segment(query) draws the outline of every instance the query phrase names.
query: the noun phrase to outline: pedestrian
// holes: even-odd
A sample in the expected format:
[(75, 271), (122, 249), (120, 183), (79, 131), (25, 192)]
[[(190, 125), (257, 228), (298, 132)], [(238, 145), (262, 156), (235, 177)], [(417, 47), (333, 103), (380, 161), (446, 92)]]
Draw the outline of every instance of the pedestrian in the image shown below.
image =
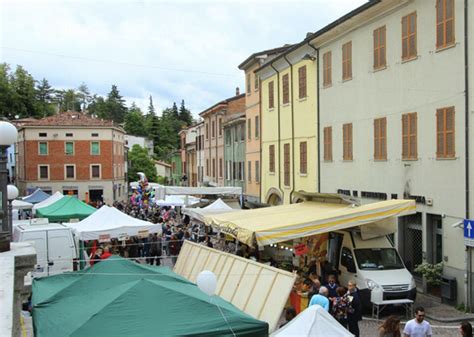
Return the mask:
[(394, 315), (390, 315), (379, 327), (379, 337), (399, 337), (401, 336), (400, 329), (400, 318)]
[(472, 325), (468, 322), (466, 321), (462, 323), (460, 327), (461, 336), (464, 337), (473, 337), (472, 329)]
[(337, 296), (333, 298), (333, 300), (331, 312), (333, 316), (343, 327), (347, 328), (347, 316), (348, 306), (347, 299), (344, 295), (346, 294), (346, 289), (343, 287), (337, 287), (336, 292)]
[(362, 305), (359, 293), (356, 282), (351, 279), (348, 283), (348, 291), (346, 295), (347, 301), (348, 302), (347, 317), (348, 328), (351, 333), (355, 335), (355, 337), (359, 337), (360, 333), (358, 323), (362, 318)]
[(432, 330), (430, 324), (424, 320), (425, 316), (425, 312), (424, 308), (420, 306), (415, 309), (415, 318), (407, 322), (403, 331), (405, 337), (432, 337)]
[(337, 293), (336, 290), (339, 286), (336, 281), (336, 279), (335, 275), (329, 275), (328, 277), (328, 281), (325, 287), (328, 288), (329, 294), (329, 298), (330, 300), (333, 298), (337, 297)]
[(161, 263), (160, 259), (162, 254), (162, 248), (161, 239), (156, 233), (151, 236), (150, 240), (150, 255), (148, 259), (147, 258), (147, 263), (153, 265), (155, 260), (158, 267)]
[(113, 255), (110, 253), (110, 249), (109, 246), (105, 246), (107, 247), (104, 247), (104, 252), (101, 254), (100, 259), (103, 260), (107, 259), (108, 258)]
[(329, 310), (328, 289), (326, 287), (322, 286), (319, 290), (319, 294), (313, 296), (309, 302), (309, 306), (315, 305), (319, 305), (329, 312)]

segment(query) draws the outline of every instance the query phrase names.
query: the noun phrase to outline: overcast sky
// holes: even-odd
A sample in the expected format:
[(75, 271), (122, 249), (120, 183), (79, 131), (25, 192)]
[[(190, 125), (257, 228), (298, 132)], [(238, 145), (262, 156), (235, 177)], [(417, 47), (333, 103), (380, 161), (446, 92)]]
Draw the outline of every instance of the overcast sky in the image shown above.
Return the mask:
[(129, 105), (133, 101), (146, 110), (149, 95), (153, 96), (155, 107), (158, 111), (184, 99), (195, 116), (201, 111), (219, 101), (234, 95), (237, 85), (244, 91), (244, 74), (236, 67), (252, 53), (290, 43), (295, 43), (304, 39), (306, 33), (315, 31), (364, 3), (367, 0), (329, 0), (283, 1), (272, 0), (200, 1), (89, 0), (59, 1), (36, 0), (32, 1), (14, 0), (0, 0), (1, 23), (0, 32), (0, 61), (9, 63), (13, 67), (18, 64), (24, 67), (38, 80), (45, 77), (54, 88), (76, 88), (84, 81), (92, 93), (107, 95), (112, 84), (116, 84)]

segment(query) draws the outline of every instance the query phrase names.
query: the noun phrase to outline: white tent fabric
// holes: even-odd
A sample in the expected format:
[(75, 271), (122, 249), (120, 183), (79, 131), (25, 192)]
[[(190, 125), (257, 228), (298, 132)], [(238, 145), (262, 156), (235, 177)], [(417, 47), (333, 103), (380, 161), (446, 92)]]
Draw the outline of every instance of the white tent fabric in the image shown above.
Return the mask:
[(204, 217), (207, 216), (216, 215), (222, 213), (240, 211), (229, 206), (223, 201), (219, 198), (211, 204), (203, 208), (186, 208), (182, 210), (182, 213), (187, 215), (194, 219), (204, 223)]
[(83, 220), (76, 223), (65, 223), (68, 227), (72, 228), (77, 237), (81, 240), (98, 240), (101, 235), (107, 235), (111, 238), (117, 238), (124, 235), (131, 236), (139, 235), (139, 231), (148, 231), (148, 233), (157, 233), (161, 234), (162, 228), (160, 224), (156, 224), (131, 217), (115, 208), (104, 205), (100, 209)]
[(242, 187), (192, 187), (170, 186), (160, 186), (155, 189), (155, 197), (162, 199), (168, 195), (242, 195)]
[(15, 209), (29, 209), (33, 208), (33, 204), (31, 203), (20, 200), (13, 200), (12, 203), (12, 208)]
[[(175, 206), (182, 207), (187, 205), (191, 205), (199, 202), (200, 200), (201, 199), (192, 196), (178, 195), (167, 195), (165, 199), (161, 199), (156, 202), (157, 205), (162, 206)], [(186, 200), (187, 198), (187, 202), (186, 204)]]
[(46, 207), (54, 203), (64, 197), (64, 195), (60, 192), (55, 192), (52, 196), (39, 203), (35, 204), (33, 207), (33, 214), (35, 214), (36, 210), (40, 208)]
[(351, 337), (355, 336), (347, 330), (338, 322), (325, 310), (320, 305), (313, 305), (304, 310), (300, 314), (287, 324), (285, 326), (271, 334), (271, 337), (295, 337), (293, 336), (310, 337)]

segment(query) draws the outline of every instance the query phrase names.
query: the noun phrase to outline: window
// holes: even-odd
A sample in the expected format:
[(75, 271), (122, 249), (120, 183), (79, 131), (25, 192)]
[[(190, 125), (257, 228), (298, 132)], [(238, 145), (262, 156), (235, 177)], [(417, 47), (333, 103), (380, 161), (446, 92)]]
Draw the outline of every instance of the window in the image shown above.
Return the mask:
[(48, 180), (49, 178), (49, 165), (39, 165), (39, 169), (38, 167), (39, 173), (39, 180)]
[(243, 141), (245, 140), (245, 126), (243, 123), (240, 128), (240, 140)]
[(342, 79), (345, 80), (350, 80), (352, 77), (352, 43), (353, 42), (349, 41), (342, 46), (342, 74), (343, 72)]
[(299, 91), (299, 99), (307, 97), (307, 88), (306, 83), (307, 79), (306, 72), (306, 65), (301, 67), (298, 70)]
[(269, 109), (273, 109), (274, 107), (274, 82), (272, 81), (268, 83), (268, 93), (269, 105)]
[(255, 138), (258, 139), (259, 137), (259, 126), (260, 128), (259, 121), (259, 116), (255, 116)]
[(402, 159), (408, 160), (417, 159), (417, 113), (416, 112), (412, 113), (402, 114)]
[(455, 42), (455, 33), (454, 10), (454, 4), (455, 0), (437, 0), (437, 6), (436, 4), (437, 14), (437, 24), (436, 28), (437, 34), (437, 48), (444, 48), (454, 44)]
[(101, 177), (101, 165), (97, 164), (92, 164), (91, 167), (91, 178), (94, 179), (100, 179)]
[(417, 54), (417, 38), (416, 33), (417, 29), (416, 24), (416, 11), (402, 18), (402, 60), (407, 60), (411, 59), (416, 58)]
[(240, 131), (241, 125), (237, 125), (234, 129), (234, 142), (238, 142), (240, 137), (241, 129)]
[(247, 73), (247, 79), (246, 83), (247, 89), (247, 94), (249, 95), (251, 91), (251, 74), (249, 73)]
[(216, 161), (214, 157), (212, 160), (212, 176), (215, 177), (216, 177)]
[(91, 133), (91, 136), (93, 137), (97, 137), (100, 135), (97, 133)]
[(286, 186), (290, 186), (290, 145), (291, 144), (287, 143), (285, 144), (284, 145), (284, 185)]
[(221, 158), (219, 158), (219, 177), (222, 178), (223, 174), (223, 159)]
[(231, 143), (231, 132), (230, 130), (226, 130), (225, 135), (225, 140), (227, 146), (228, 144), (228, 147)]
[(254, 82), (254, 89), (257, 90), (258, 90), (259, 86), (259, 79), (257, 75), (255, 75)]
[(454, 115), (455, 112), (454, 107), (444, 108), (438, 109), (436, 114), (437, 120), (437, 158), (455, 158), (455, 128), (454, 124), (455, 120)]
[(215, 121), (212, 121), (211, 124), (211, 133), (213, 139), (215, 136)]
[(210, 174), (210, 170), (209, 159), (206, 159), (206, 175), (209, 176)]
[(243, 181), (244, 181), (245, 177), (245, 162), (239, 162), (240, 170), (240, 180)]
[(222, 129), (223, 131), (222, 124), (222, 118), (219, 118), (218, 120), (219, 136), (222, 136)]
[(73, 137), (73, 133), (66, 133), (65, 136), (68, 137)]
[(350, 124), (343, 124), (343, 160), (353, 160), (353, 151), (352, 146), (353, 148), (352, 139), (352, 123), (348, 123)]
[(273, 173), (275, 172), (275, 147), (274, 145), (270, 145), (269, 148), (269, 171)]
[(386, 137), (386, 117), (383, 118), (375, 119), (374, 122), (374, 160), (387, 160)]
[(289, 76), (288, 74), (284, 74), (282, 77), (282, 104), (288, 104), (289, 102)]
[(39, 155), (48, 155), (48, 143), (46, 142), (39, 142)]
[(251, 140), (251, 121), (250, 117), (247, 121), (247, 125), (248, 131), (247, 129), (248, 140)]
[(323, 56), (323, 86), (330, 86), (332, 83), (332, 68), (331, 51), (324, 53)]
[(251, 182), (251, 161), (248, 161), (248, 173), (247, 171), (248, 182)]
[(68, 155), (73, 155), (74, 153), (74, 142), (65, 142), (65, 154)]
[(300, 174), (306, 174), (307, 172), (307, 142), (300, 142)]
[(98, 142), (91, 142), (91, 155), (100, 155), (100, 143)]
[(65, 179), (74, 179), (75, 177), (75, 165), (65, 165)]
[(206, 124), (206, 139), (210, 138), (209, 137), (209, 127), (207, 122)]
[(324, 160), (327, 161), (332, 161), (332, 127), (325, 127), (324, 130)]
[(39, 133), (39, 137), (47, 137), (47, 133)]
[(260, 166), (259, 161), (255, 161), (255, 182), (258, 183), (260, 182)]
[(374, 45), (374, 70), (380, 69), (386, 67), (386, 27), (384, 26), (377, 29), (373, 31)]

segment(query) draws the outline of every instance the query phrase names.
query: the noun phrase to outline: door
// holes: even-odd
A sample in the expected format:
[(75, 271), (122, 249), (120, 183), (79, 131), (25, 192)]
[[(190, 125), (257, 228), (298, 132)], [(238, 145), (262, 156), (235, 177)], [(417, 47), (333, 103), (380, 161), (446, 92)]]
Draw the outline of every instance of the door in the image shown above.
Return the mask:
[(355, 281), (360, 288), (362, 285), (359, 281), (357, 276), (356, 269), (356, 262), (353, 255), (352, 250), (347, 247), (342, 247), (341, 253), (340, 264), (340, 271), (341, 273), (339, 277), (339, 282), (341, 286), (346, 286), (350, 280)]
[(75, 248), (70, 231), (65, 229), (60, 229), (56, 230), (48, 230), (48, 274), (51, 275), (73, 270), (73, 260), (75, 257)]
[(25, 242), (32, 242), (36, 251), (37, 257), (37, 262), (35, 266), (35, 271), (34, 273), (35, 277), (40, 277), (48, 275), (47, 256), (47, 246), (46, 231), (24, 231), (20, 236), (20, 241)]

